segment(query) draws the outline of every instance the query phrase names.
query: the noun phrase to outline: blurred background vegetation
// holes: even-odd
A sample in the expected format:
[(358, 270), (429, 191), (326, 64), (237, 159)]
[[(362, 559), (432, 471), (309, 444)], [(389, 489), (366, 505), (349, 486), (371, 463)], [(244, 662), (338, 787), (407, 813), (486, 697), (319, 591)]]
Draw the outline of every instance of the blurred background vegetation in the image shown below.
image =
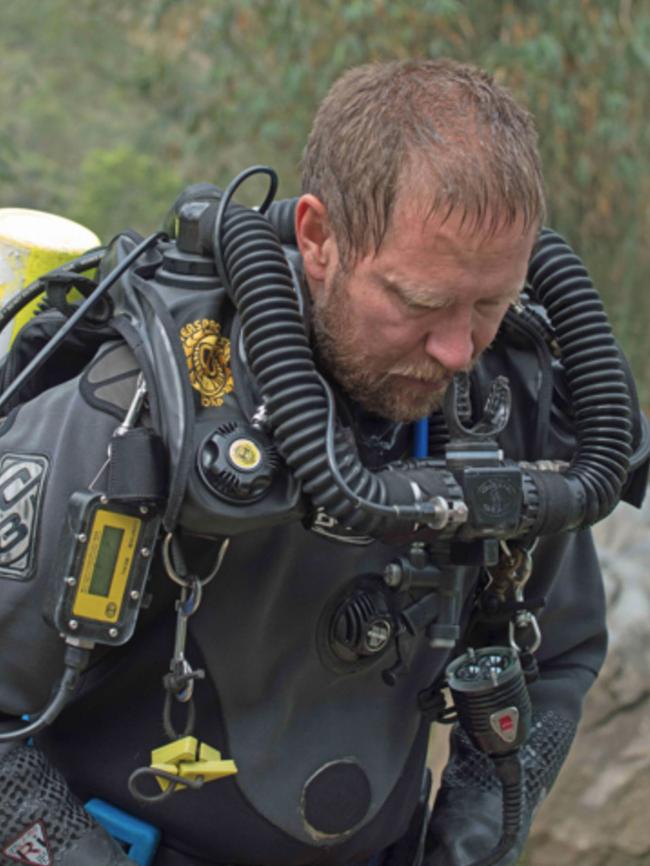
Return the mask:
[(225, 185), (234, 173), (252, 163), (270, 163), (280, 172), (280, 197), (297, 194), (301, 152), (315, 108), (333, 80), (347, 67), (369, 60), (448, 55), (486, 67), (524, 102), (537, 118), (550, 202), (549, 224), (565, 235), (584, 259), (602, 293), (617, 332), (640, 380), (644, 405), (650, 404), (650, 361), (644, 349), (650, 305), (645, 279), (650, 263), (649, 83), (650, 63), (650, 6), (647, 0), (417, 0), (323, 0), (319, 4), (291, 0), (41, 0), (3, 0), (0, 22), (0, 207), (21, 206), (54, 211), (87, 224), (105, 240), (128, 225), (143, 233), (158, 226), (170, 202), (185, 185), (202, 180)]

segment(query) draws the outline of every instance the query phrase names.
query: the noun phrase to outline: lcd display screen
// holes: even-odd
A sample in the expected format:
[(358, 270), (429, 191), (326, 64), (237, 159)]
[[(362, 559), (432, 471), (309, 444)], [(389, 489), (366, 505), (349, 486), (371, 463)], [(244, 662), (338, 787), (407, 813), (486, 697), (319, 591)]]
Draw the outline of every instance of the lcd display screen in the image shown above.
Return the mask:
[(106, 526), (103, 531), (88, 592), (93, 595), (109, 596), (113, 575), (115, 570), (121, 542), (124, 535), (124, 529)]

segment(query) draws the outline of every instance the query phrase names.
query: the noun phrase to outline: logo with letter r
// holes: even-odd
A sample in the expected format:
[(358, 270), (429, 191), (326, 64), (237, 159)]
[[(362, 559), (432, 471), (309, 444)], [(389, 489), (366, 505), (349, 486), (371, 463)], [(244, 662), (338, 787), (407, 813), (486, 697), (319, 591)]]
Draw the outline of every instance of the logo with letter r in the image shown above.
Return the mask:
[(23, 864), (32, 864), (32, 866), (52, 866), (52, 859), (45, 827), (42, 821), (38, 820), (5, 848), (2, 853), (13, 860)]

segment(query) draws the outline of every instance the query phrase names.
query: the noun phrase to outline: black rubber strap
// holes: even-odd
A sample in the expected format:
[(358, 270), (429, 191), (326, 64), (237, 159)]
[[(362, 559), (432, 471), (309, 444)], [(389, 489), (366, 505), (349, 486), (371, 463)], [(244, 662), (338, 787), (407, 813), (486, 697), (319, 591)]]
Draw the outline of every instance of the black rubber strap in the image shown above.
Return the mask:
[(162, 442), (158, 436), (143, 428), (137, 428), (111, 440), (111, 457), (108, 468), (107, 495), (111, 498), (126, 500), (151, 499), (161, 499), (166, 495), (167, 479), (165, 452)]

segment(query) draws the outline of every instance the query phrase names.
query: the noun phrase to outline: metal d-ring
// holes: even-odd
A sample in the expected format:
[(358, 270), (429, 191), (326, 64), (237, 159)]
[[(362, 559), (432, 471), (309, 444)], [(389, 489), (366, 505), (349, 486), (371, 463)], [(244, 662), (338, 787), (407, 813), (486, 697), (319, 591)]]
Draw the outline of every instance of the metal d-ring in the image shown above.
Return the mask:
[[(171, 547), (173, 539), (173, 532), (168, 532), (163, 539), (162, 550), (163, 563), (167, 576), (173, 581), (184, 588), (191, 588), (192, 581), (180, 576), (173, 562)], [(218, 572), (222, 564), (229, 545), (230, 539), (225, 537), (220, 546), (215, 564), (207, 576), (199, 581), (201, 586), (204, 587), (212, 581)]]
[[(158, 803), (164, 801), (170, 797), (177, 791), (185, 787), (195, 790), (200, 789), (204, 783), (204, 779), (200, 777), (189, 779), (162, 769), (157, 769), (149, 766), (136, 769), (129, 777), (127, 785), (130, 793), (138, 801), (144, 803)], [(149, 777), (162, 778), (170, 782), (169, 786), (164, 790), (156, 794), (143, 793), (135, 783), (144, 776)]]
[[(541, 631), (537, 619), (533, 613), (529, 611), (523, 611), (518, 614), (516, 621), (511, 620), (509, 623), (509, 641), (510, 645), (516, 652), (520, 653), (524, 652), (535, 653), (540, 647), (542, 638)], [(517, 630), (523, 631), (528, 628), (532, 629), (533, 639), (530, 646), (521, 646), (517, 641), (515, 635)]]

